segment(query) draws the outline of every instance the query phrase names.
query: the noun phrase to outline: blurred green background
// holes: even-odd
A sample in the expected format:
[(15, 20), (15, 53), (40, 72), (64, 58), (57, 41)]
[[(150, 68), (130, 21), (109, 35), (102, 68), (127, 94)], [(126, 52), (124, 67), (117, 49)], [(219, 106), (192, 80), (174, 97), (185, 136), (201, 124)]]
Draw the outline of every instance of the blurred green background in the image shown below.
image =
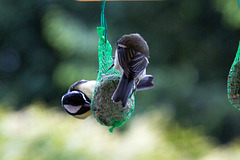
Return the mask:
[(107, 2), (105, 12), (108, 25), (108, 38), (115, 51), (115, 42), (124, 34), (139, 32), (148, 43), (150, 48), (150, 64), (148, 68), (148, 74), (152, 74), (155, 78), (155, 88), (147, 91), (136, 92), (136, 108), (131, 118), (120, 128), (115, 129), (113, 133), (109, 133), (108, 128), (101, 125), (92, 117), (82, 121), (73, 118), (66, 114), (61, 107), (61, 96), (66, 93), (69, 86), (76, 81), (83, 79), (91, 80), (96, 79), (98, 66), (97, 49), (98, 36), (95, 28), (100, 25), (100, 18), (101, 6), (100, 2), (80, 2), (65, 0), (23, 0), (19, 1), (11, 0), (0, 0), (0, 160), (20, 160), (31, 159), (35, 160), (98, 159), (116, 159), (143, 160), (147, 159), (180, 160), (235, 160), (240, 158), (240, 112), (228, 103), (226, 86), (227, 76), (237, 50), (240, 36), (240, 9), (236, 0), (203, 0), (199, 1), (187, 0), (167, 0), (163, 2)]

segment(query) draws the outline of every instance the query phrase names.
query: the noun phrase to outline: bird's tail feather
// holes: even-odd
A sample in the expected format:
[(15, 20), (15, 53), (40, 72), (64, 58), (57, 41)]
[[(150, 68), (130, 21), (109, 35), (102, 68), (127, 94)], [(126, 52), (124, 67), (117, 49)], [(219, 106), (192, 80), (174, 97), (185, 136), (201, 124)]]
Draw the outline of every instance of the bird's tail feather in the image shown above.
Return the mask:
[(123, 76), (121, 78), (117, 88), (113, 94), (112, 99), (114, 102), (118, 102), (120, 101), (122, 102), (122, 106), (125, 107), (127, 103), (129, 97), (131, 93), (132, 85), (133, 87), (134, 80), (129, 78), (129, 79), (127, 78), (125, 74), (123, 74)]

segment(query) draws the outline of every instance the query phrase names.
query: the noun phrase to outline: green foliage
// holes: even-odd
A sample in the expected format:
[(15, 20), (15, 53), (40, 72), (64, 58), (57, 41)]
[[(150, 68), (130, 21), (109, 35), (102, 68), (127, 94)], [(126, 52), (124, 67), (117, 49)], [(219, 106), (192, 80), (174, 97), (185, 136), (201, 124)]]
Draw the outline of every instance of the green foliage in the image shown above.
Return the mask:
[(240, 27), (240, 10), (238, 4), (237, 6), (238, 2), (235, 0), (231, 0), (227, 1), (223, 0), (214, 0), (214, 5), (215, 5), (217, 10), (221, 12), (225, 23), (226, 23), (232, 27), (235, 28), (239, 29)]
[[(72, 84), (77, 80), (82, 79), (96, 79), (97, 73), (96, 61), (97, 59), (97, 35), (94, 27), (94, 30), (88, 29), (89, 28), (75, 17), (71, 16), (70, 14), (56, 6), (51, 6), (53, 7), (49, 7), (44, 16), (42, 21), (43, 23), (43, 33), (44, 37), (49, 44), (56, 50), (58, 55), (66, 63), (60, 63), (56, 68), (53, 74), (53, 80), (56, 85), (63, 88)], [(80, 63), (83, 67), (78, 67)], [(76, 57), (73, 60), (72, 57)], [(93, 64), (95, 65), (88, 65)]]
[(169, 109), (164, 107), (147, 112), (139, 116), (135, 116), (129, 121), (125, 131), (121, 133), (118, 128), (111, 134), (106, 127), (99, 125), (93, 117), (90, 117), (84, 121), (72, 118), (61, 112), (42, 103), (34, 103), (20, 111), (14, 112), (3, 110), (0, 113), (6, 112), (0, 115), (0, 160), (23, 160), (27, 159), (42, 160), (72, 160), (76, 159), (83, 160), (123, 159), (128, 160), (143, 160), (147, 159), (156, 160), (162, 159), (173, 160), (222, 160), (237, 159), (240, 153), (239, 139), (227, 145), (216, 146), (215, 142), (204, 134), (202, 128), (196, 127), (183, 127), (174, 121), (171, 113)]
[(48, 8), (42, 20), (43, 26), (43, 35), (46, 39), (46, 40), (51, 46), (55, 48), (58, 54), (60, 54), (61, 58), (67, 58), (73, 56), (80, 56), (84, 59), (87, 60), (91, 58), (96, 57), (98, 36), (97, 36), (95, 28), (89, 29), (86, 24), (82, 23), (80, 19), (72, 15), (66, 11), (58, 7), (54, 6)]
[(88, 160), (95, 159), (99, 160), (104, 159), (124, 159), (129, 160), (150, 158), (151, 159), (165, 159), (172, 160), (177, 159), (181, 160), (192, 159), (201, 159), (213, 150), (213, 145), (201, 132), (200, 128), (184, 128), (172, 121), (172, 118), (166, 109), (155, 110), (133, 118), (129, 123), (130, 124), (126, 131), (121, 135), (117, 128), (111, 135), (105, 127), (98, 124), (95, 119), (91, 117), (84, 121), (78, 120), (70, 117), (54, 109), (45, 109), (50, 107), (40, 103), (35, 103), (18, 112), (8, 112), (4, 115), (0, 115), (0, 159), (5, 160), (9, 159), (14, 160), (32, 159), (37, 160), (47, 160), (82, 159)]

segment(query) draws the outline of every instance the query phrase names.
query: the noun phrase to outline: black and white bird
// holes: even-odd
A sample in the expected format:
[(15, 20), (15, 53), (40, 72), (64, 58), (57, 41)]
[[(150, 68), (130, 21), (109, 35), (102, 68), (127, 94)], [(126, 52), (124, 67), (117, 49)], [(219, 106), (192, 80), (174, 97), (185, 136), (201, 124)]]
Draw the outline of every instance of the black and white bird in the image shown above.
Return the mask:
[(84, 119), (90, 116), (91, 114), (91, 110), (90, 105), (91, 107), (91, 101), (92, 93), (93, 93), (96, 81), (92, 81), (82, 80), (80, 81), (79, 81), (70, 86), (67, 93), (62, 97), (61, 102), (64, 109), (67, 113), (75, 117), (75, 118)]
[(146, 68), (149, 63), (149, 48), (146, 41), (138, 34), (136, 32), (135, 34), (131, 34), (122, 36), (117, 42), (117, 48), (115, 53), (114, 64), (114, 69), (119, 70), (122, 75), (122, 76), (118, 85), (118, 86), (113, 94), (112, 99), (115, 103), (121, 101), (122, 105), (122, 107), (125, 107), (127, 103), (129, 98), (135, 91), (149, 89), (154, 87), (153, 80), (153, 76), (151, 75), (146, 75)]

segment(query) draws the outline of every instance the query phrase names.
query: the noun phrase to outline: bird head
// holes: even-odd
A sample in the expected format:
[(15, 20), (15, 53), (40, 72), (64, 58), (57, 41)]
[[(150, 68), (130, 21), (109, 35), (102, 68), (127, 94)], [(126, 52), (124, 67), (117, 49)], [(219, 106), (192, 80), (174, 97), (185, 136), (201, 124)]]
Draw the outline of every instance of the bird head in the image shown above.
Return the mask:
[(91, 103), (91, 99), (94, 88), (96, 81), (92, 81), (82, 80), (80, 81), (79, 81), (70, 86), (68, 91), (69, 92), (64, 95), (63, 96), (61, 101), (64, 109), (67, 113), (75, 117), (75, 118), (84, 119), (91, 115), (91, 109), (90, 107)]

